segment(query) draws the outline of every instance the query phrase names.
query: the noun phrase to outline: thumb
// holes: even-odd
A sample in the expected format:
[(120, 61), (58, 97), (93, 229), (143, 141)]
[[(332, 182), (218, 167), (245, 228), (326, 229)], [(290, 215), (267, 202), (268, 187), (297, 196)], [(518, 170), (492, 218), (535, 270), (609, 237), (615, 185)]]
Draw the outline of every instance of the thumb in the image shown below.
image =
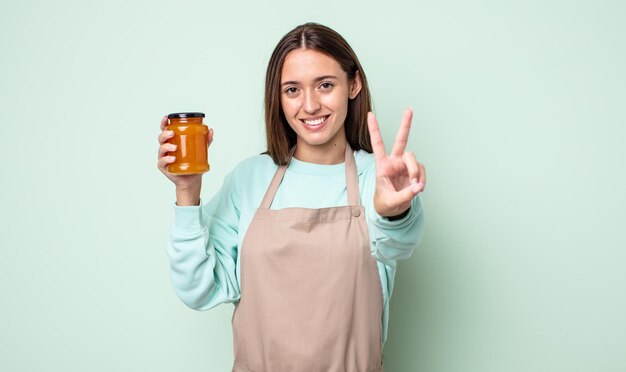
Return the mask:
[(207, 134), (207, 146), (210, 146), (213, 141), (214, 135), (214, 131), (212, 127)]
[(390, 195), (390, 204), (398, 206), (408, 203), (422, 190), (423, 186), (422, 184), (418, 184), (414, 178), (408, 186)]

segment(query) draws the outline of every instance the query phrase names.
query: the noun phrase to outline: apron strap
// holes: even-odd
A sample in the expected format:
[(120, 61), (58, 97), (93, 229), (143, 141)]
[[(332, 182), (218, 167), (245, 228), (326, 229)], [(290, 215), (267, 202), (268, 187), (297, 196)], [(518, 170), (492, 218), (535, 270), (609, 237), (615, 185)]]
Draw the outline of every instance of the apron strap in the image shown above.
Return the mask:
[(287, 164), (279, 166), (275, 173), (267, 190), (260, 206), (261, 209), (269, 209), (276, 193), (281, 182), (285, 174), (287, 168), (295, 151), (296, 146), (293, 146), (290, 152)]
[[(348, 144), (346, 144), (345, 161), (346, 183), (348, 198), (348, 202), (350, 206), (360, 206), (360, 193), (359, 189), (357, 168), (352, 150)], [(274, 175), (267, 190), (260, 206), (263, 209), (269, 209), (277, 191), (283, 179), (290, 161), (295, 151), (295, 145), (290, 152), (290, 156), (286, 165), (279, 166)]]
[(349, 144), (346, 144), (345, 163), (346, 179), (346, 183), (348, 199), (348, 204), (351, 206), (360, 206), (360, 193), (358, 179), (358, 174), (356, 165), (353, 153), (351, 148)]

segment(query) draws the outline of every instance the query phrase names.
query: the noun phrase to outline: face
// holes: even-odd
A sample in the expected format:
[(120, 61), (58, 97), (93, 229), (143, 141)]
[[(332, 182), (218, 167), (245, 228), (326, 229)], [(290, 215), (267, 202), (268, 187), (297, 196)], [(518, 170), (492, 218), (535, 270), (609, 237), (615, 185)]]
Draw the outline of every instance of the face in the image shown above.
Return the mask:
[(360, 80), (358, 75), (350, 82), (347, 74), (333, 58), (314, 50), (306, 49), (298, 49), (290, 52), (286, 57), (281, 74), (281, 104), (283, 112), (290, 126), (297, 135), (297, 154), (307, 150), (317, 152), (332, 148), (344, 148), (346, 141), (344, 126), (349, 100), (357, 96), (361, 88)]

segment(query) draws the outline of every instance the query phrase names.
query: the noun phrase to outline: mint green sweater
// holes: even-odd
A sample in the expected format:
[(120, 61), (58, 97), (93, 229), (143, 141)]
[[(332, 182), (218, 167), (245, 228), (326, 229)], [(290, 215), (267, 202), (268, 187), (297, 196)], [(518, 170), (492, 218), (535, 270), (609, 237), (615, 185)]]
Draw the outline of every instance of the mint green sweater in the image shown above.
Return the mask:
[[(208, 203), (197, 206), (174, 207), (174, 220), (167, 249), (171, 264), (171, 277), (176, 293), (185, 304), (194, 309), (206, 310), (225, 302), (236, 303), (240, 297), (240, 248), (248, 227), (260, 203), (277, 168), (268, 155), (258, 155), (242, 161), (225, 179), (222, 187)], [(390, 298), (392, 294), (397, 260), (409, 258), (422, 238), (424, 229), (424, 217), (421, 196), (414, 197), (409, 213), (403, 219), (392, 221), (378, 215), (373, 206), (376, 178), (375, 160), (373, 154), (357, 150), (355, 157), (358, 172), (361, 201), (365, 208), (371, 245), (371, 253), (376, 260), (383, 293), (384, 307), (382, 323), (384, 343), (387, 339)], [(324, 165), (302, 162), (293, 157), (270, 209), (280, 209), (290, 207), (319, 208), (347, 205), (347, 196), (344, 164)]]

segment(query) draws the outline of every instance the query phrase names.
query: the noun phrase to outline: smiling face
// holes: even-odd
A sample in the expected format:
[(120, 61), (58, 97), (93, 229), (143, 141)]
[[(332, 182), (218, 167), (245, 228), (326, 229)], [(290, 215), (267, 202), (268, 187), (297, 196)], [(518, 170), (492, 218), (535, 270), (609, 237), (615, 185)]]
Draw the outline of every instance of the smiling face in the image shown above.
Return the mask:
[(308, 49), (297, 49), (292, 51), (286, 56), (281, 75), (281, 106), (286, 119), (297, 136), (296, 158), (305, 161), (329, 164), (343, 162), (343, 152), (347, 143), (344, 128), (344, 122), (347, 116), (348, 100), (357, 96), (361, 88), (360, 80), (358, 74), (351, 82), (347, 74), (333, 58), (314, 50)]

